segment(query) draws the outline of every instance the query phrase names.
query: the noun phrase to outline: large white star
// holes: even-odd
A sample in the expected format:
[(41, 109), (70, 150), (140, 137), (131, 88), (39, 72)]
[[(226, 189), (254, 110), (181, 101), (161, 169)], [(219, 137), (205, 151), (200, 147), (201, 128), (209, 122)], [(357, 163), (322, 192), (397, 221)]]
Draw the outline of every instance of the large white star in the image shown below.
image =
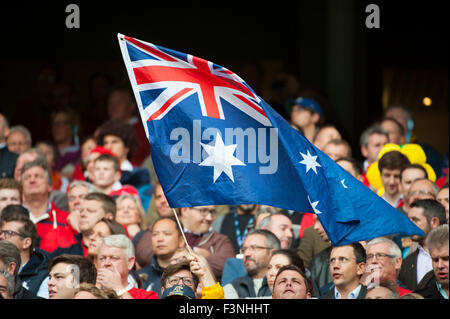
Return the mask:
[(309, 151), (310, 150), (307, 150), (307, 154), (300, 153), (301, 156), (302, 154), (303, 160), (298, 163), (300, 163), (306, 165), (306, 173), (311, 169), (317, 174), (316, 166), (317, 167), (321, 167), (321, 166), (316, 160), (318, 156), (312, 156)]
[(238, 165), (245, 166), (245, 164), (235, 157), (233, 155), (238, 144), (229, 145), (225, 146), (223, 141), (219, 133), (217, 133), (214, 146), (209, 145), (201, 143), (202, 146), (205, 150), (209, 156), (198, 165), (203, 166), (214, 166), (214, 184), (223, 171), (234, 183), (234, 177), (232, 171), (232, 166)]
[(310, 204), (311, 205), (314, 212), (314, 213), (318, 215), (318, 214), (322, 214), (323, 213), (316, 208), (319, 202), (320, 201), (311, 202), (311, 200), (308, 194), (307, 198)]

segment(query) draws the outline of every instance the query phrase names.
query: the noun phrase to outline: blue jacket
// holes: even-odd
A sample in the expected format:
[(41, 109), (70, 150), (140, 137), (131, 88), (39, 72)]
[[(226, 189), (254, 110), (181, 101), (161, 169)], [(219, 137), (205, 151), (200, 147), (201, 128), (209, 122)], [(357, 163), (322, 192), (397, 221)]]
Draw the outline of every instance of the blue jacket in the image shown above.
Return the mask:
[(36, 247), (29, 260), (22, 269), (18, 275), (24, 285), (28, 290), (34, 294), (37, 294), (40, 286), (43, 281), (49, 274), (48, 265), (50, 260), (47, 252)]
[(143, 288), (148, 291), (152, 290), (158, 293), (159, 298), (161, 298), (161, 277), (164, 270), (164, 269), (160, 267), (156, 259), (156, 255), (153, 255), (151, 264), (145, 267), (141, 268), (138, 272), (139, 275), (143, 274), (147, 274), (148, 276), (147, 280), (144, 283)]

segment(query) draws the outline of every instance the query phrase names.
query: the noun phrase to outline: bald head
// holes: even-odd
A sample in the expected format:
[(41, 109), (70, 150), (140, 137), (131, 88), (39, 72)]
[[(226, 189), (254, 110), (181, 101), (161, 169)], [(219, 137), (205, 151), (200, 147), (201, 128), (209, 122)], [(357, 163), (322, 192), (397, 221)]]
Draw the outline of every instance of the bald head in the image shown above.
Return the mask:
[(418, 179), (413, 182), (410, 187), (408, 193), (408, 205), (411, 205), (415, 200), (420, 199), (435, 199), (437, 194), (439, 190), (438, 186), (433, 182), (425, 178), (421, 178), (423, 179)]

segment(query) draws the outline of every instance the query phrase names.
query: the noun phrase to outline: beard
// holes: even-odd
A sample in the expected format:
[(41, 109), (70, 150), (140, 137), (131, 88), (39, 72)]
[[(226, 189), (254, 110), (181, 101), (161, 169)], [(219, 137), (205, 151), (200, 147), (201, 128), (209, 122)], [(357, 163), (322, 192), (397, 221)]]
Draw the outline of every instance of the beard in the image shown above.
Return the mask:
[(255, 209), (256, 205), (238, 205), (238, 208), (246, 214), (249, 214)]

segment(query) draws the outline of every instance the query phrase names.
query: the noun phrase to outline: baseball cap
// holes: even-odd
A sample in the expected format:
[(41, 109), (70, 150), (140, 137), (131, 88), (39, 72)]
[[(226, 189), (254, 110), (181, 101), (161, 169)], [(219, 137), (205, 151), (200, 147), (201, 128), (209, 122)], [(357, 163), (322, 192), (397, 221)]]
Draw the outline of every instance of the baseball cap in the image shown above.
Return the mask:
[(315, 100), (311, 98), (303, 97), (298, 97), (298, 98), (291, 100), (287, 103), (287, 107), (289, 112), (292, 110), (292, 106), (294, 105), (298, 105), (304, 108), (307, 108), (312, 110), (322, 116), (322, 110), (318, 102)]
[(90, 151), (90, 154), (94, 153), (107, 154), (117, 157), (117, 155), (116, 154), (112, 152), (108, 149), (102, 146), (98, 146), (94, 148)]
[(189, 286), (181, 285), (175, 285), (169, 288), (165, 288), (163, 293), (161, 297), (161, 299), (196, 299), (194, 291)]

